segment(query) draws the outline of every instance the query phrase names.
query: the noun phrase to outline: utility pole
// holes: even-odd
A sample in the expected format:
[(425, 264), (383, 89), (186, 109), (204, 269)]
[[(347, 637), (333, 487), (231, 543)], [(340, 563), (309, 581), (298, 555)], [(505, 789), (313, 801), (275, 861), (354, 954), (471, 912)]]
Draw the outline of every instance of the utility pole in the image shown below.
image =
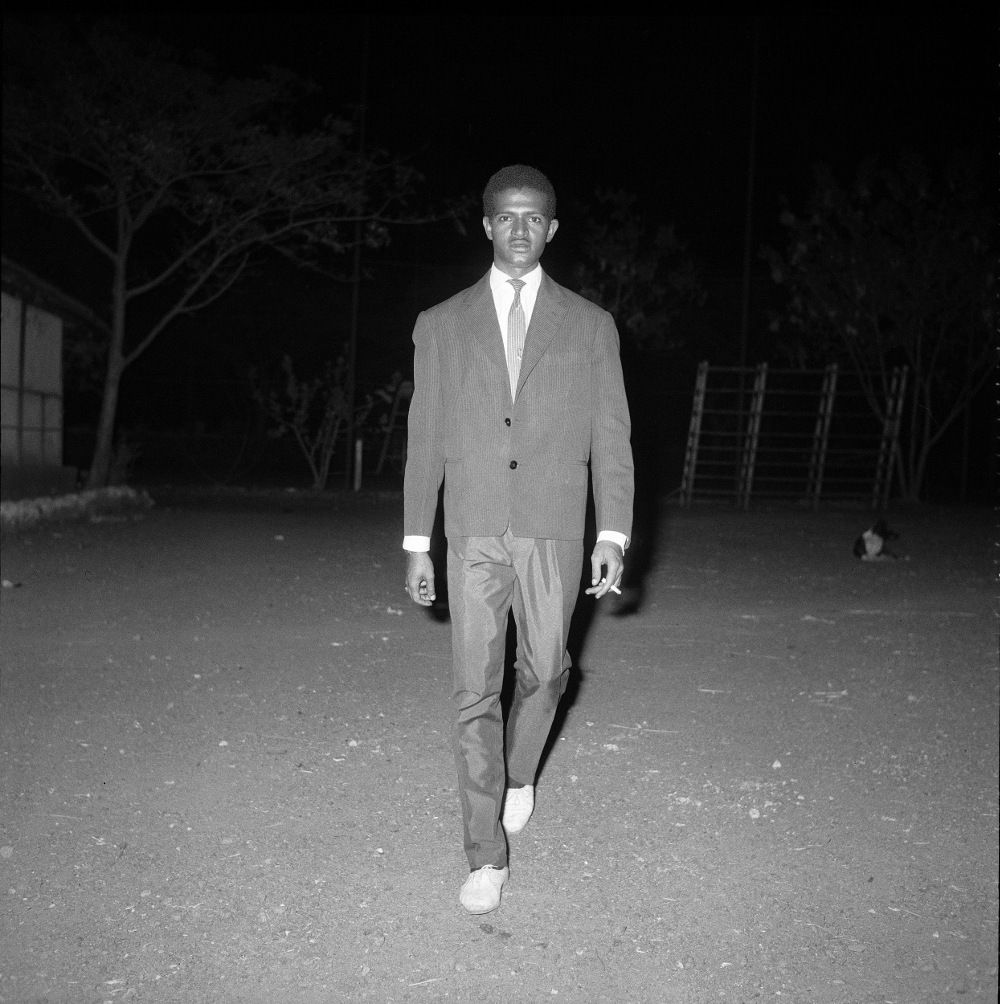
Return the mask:
[(743, 263), (739, 363), (740, 368), (747, 366), (752, 247), (753, 215), (753, 204), (755, 185), (756, 149), (758, 113), (759, 71), (760, 59), (760, 17), (753, 17), (753, 41), (750, 131), (748, 151)]
[(748, 348), (753, 220), (753, 204), (755, 184), (756, 150), (760, 52), (760, 17), (753, 17), (753, 36), (750, 129), (748, 149), (746, 194), (740, 323), (737, 417), (737, 447), (735, 476), (738, 492), (740, 481), (741, 459), (744, 444), (745, 382)]
[[(363, 228), (360, 220), (355, 223), (354, 234), (354, 252), (351, 287), (351, 316), (348, 349), (346, 403), (345, 488), (350, 488), (352, 481), (352, 459), (355, 455), (355, 417), (357, 353), (360, 303), (361, 263)], [(358, 115), (358, 159), (363, 159), (365, 149), (370, 47), (370, 18), (365, 16), (363, 31), (363, 50), (361, 76), (361, 94)]]

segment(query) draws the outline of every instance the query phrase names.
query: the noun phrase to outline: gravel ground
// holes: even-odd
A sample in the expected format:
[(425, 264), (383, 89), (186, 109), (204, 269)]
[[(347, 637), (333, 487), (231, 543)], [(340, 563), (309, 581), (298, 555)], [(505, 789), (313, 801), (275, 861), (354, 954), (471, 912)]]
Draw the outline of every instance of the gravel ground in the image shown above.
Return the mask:
[(850, 553), (865, 513), (664, 509), (642, 604), (632, 617), (580, 607), (582, 643), (577, 674), (540, 780), (534, 818), (511, 842), (511, 882), (497, 913), (473, 919), (456, 901), (466, 868), (450, 747), (449, 625), (409, 604), (403, 591), (399, 499), (395, 494), (161, 497), (151, 510), (24, 528), (3, 538), (0, 836), (0, 1002), (379, 1002), (426, 1001), (709, 1002), (792, 1001), (851, 1004), (996, 1000), (998, 672), (991, 513), (972, 510), (915, 510), (892, 515), (899, 560), (863, 564)]

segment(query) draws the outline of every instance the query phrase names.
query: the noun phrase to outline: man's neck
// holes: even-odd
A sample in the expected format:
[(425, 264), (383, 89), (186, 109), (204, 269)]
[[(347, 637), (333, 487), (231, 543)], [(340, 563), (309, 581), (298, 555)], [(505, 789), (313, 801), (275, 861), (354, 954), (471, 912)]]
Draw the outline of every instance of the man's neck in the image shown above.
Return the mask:
[(494, 260), (493, 264), (495, 268), (502, 272), (509, 277), (519, 279), (539, 268), (540, 264), (537, 262), (529, 268), (522, 269)]

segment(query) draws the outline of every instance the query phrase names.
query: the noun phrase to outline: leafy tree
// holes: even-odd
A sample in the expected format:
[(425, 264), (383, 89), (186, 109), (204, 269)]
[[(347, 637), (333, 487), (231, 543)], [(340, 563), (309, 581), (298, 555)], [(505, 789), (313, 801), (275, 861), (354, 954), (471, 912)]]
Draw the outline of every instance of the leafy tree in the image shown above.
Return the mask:
[(3, 125), (5, 184), (31, 197), (42, 209), (70, 221), (97, 264), (93, 305), (104, 320), (102, 404), (89, 486), (107, 483), (120, 383), (125, 371), (177, 319), (217, 300), (271, 252), (317, 266), (361, 240), (375, 247), (387, 240), (387, 224), (404, 216), (417, 179), (413, 171), (376, 151), (359, 154), (348, 121), (330, 117), (319, 128), (299, 129), (294, 117), (309, 87), (289, 73), (273, 69), (256, 79), (222, 79), (200, 58), (185, 60), (162, 45), (109, 22), (78, 31), (63, 21), (36, 25), (5, 23)]
[(773, 278), (787, 289), (787, 307), (773, 319), (772, 328), (792, 338), (785, 343), (802, 363), (846, 360), (860, 375), (870, 407), (881, 420), (893, 367), (907, 365), (910, 397), (897, 467), (903, 498), (919, 499), (931, 450), (985, 385), (994, 362), (993, 323), (994, 256), (990, 247), (991, 211), (981, 191), (971, 157), (953, 156), (941, 180), (933, 178), (921, 158), (908, 153), (891, 169), (871, 160), (862, 165), (851, 188), (842, 188), (825, 165), (816, 169), (814, 194), (801, 216), (786, 209), (780, 217), (789, 234), (785, 253), (765, 248)]
[(583, 260), (576, 266), (575, 285), (579, 293), (608, 310), (615, 318), (620, 331), (639, 350), (661, 350), (675, 347), (678, 343), (672, 328), (682, 309), (703, 304), (706, 296), (697, 268), (671, 226), (648, 227), (637, 205), (637, 196), (626, 191), (598, 189), (592, 205), (585, 212), (585, 230), (583, 240)]

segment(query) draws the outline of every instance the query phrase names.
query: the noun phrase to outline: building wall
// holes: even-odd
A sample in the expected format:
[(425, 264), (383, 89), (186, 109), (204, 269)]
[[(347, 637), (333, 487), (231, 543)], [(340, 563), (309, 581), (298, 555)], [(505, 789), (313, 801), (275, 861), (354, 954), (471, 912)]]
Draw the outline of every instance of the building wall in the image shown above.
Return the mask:
[(0, 342), (0, 462), (3, 466), (44, 467), (61, 466), (63, 446), (62, 351), (63, 325), (61, 318), (41, 308), (25, 304), (19, 297), (2, 292), (2, 338)]

